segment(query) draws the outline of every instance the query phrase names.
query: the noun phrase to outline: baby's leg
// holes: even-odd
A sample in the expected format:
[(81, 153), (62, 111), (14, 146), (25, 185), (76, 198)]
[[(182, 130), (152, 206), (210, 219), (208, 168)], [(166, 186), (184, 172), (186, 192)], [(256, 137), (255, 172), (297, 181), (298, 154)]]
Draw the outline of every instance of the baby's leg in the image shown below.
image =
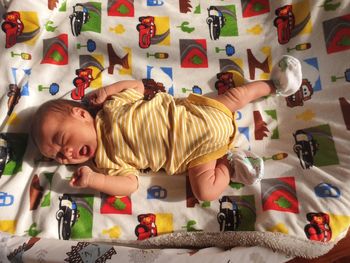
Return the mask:
[(275, 89), (272, 81), (254, 81), (256, 82), (251, 82), (238, 87), (228, 89), (225, 93), (219, 95), (213, 98), (224, 104), (232, 113), (242, 108), (249, 103), (261, 97), (271, 94), (275, 93)]
[(232, 88), (214, 98), (222, 103), (233, 112), (243, 107), (250, 102), (255, 100), (261, 97), (276, 93), (282, 96), (289, 96), (295, 93), (300, 87), (302, 80), (302, 75), (300, 62), (296, 58), (289, 56), (283, 56), (273, 68), (271, 72), (271, 80), (265, 81), (256, 81), (245, 84), (243, 86)]
[(212, 161), (189, 168), (188, 173), (189, 178), (192, 190), (197, 199), (204, 201), (211, 201), (217, 199), (220, 195), (227, 187), (230, 181), (230, 166), (228, 162), (227, 158), (223, 159), (217, 160)]
[[(237, 152), (229, 151), (229, 154), (218, 160), (211, 161), (188, 169), (189, 178), (193, 192), (198, 199), (203, 200), (215, 200), (220, 196), (227, 186), (232, 176), (232, 181), (237, 181), (246, 184), (252, 184), (259, 181), (263, 174), (263, 160), (251, 153), (241, 151)], [(257, 81), (249, 83), (239, 87), (229, 89), (225, 93), (214, 98), (222, 103), (233, 112), (243, 107), (248, 103), (261, 97), (276, 93), (282, 96), (288, 96), (294, 94), (301, 86), (302, 78), (300, 62), (296, 59), (290, 56), (283, 56), (277, 64), (273, 68), (271, 74), (271, 80), (267, 81)]]
[(189, 168), (188, 173), (193, 193), (200, 200), (210, 201), (217, 199), (222, 193), (228, 185), (230, 181), (242, 183), (246, 185), (250, 185), (259, 182), (263, 176), (264, 168), (263, 160), (253, 153), (246, 151), (229, 151), (228, 154), (217, 160), (212, 161)]

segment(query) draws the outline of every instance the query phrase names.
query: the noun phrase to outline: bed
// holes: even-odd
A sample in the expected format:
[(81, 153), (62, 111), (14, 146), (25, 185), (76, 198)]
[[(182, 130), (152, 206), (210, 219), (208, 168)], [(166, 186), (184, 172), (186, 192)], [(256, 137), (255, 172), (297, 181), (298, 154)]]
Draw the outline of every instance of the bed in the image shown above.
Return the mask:
[[(336, 0), (314, 1), (309, 0), (277, 1), (259, 0), (211, 1), (189, 0), (134, 0), (79, 1), (57, 0), (38, 1), (18, 0), (1, 0), (0, 5), (1, 22), (0, 43), (0, 99), (0, 261), (99, 262), (121, 259), (134, 262), (145, 260), (150, 262), (159, 261), (227, 262), (235, 260), (252, 261), (284, 262), (294, 257), (315, 258), (327, 253), (346, 235), (350, 222), (349, 206), (350, 202), (350, 146), (349, 141), (350, 119), (349, 89), (350, 73), (349, 58), (350, 42), (350, 2)], [(63, 97), (81, 102), (86, 93), (122, 79), (143, 79), (147, 87), (144, 99), (150, 99), (159, 92), (166, 92), (177, 97), (185, 97), (189, 94), (220, 94), (229, 88), (258, 79), (268, 79), (272, 66), (284, 53), (297, 57), (302, 63), (303, 81), (299, 91), (288, 97), (269, 96), (251, 103), (236, 114), (238, 130), (234, 147), (253, 151), (264, 158), (265, 178), (258, 184), (249, 187), (232, 181), (218, 201), (200, 202), (193, 195), (186, 175), (168, 176), (160, 172), (141, 171), (139, 190), (130, 196), (115, 197), (88, 190), (79, 190), (69, 187), (69, 181), (76, 167), (60, 165), (40, 155), (29, 135), (31, 119), (37, 107), (45, 101)]]

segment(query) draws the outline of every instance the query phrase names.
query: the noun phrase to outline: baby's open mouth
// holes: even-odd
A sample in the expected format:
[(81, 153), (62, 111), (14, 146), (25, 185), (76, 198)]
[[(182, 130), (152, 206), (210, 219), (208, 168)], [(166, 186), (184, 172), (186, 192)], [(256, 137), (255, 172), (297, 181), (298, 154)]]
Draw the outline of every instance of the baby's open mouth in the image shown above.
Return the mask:
[(80, 149), (79, 154), (82, 156), (89, 156), (89, 151), (90, 153), (89, 147), (86, 145), (85, 145)]

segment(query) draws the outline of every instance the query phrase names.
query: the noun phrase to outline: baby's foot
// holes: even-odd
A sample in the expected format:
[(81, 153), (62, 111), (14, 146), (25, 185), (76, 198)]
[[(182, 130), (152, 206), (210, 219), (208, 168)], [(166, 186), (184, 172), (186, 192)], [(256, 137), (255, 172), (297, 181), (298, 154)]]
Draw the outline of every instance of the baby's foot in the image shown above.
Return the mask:
[(273, 82), (276, 89), (276, 94), (285, 97), (292, 95), (298, 91), (301, 85), (302, 81), (302, 75), (301, 66), (299, 60), (291, 56), (284, 55), (279, 61), (273, 68), (271, 74), (271, 79)]
[(262, 179), (264, 172), (264, 164), (262, 158), (253, 153), (249, 151), (241, 150), (234, 151), (230, 150), (227, 154), (227, 159), (231, 167), (233, 168), (234, 172), (231, 176), (231, 181), (242, 183), (246, 185), (250, 185), (258, 182)]

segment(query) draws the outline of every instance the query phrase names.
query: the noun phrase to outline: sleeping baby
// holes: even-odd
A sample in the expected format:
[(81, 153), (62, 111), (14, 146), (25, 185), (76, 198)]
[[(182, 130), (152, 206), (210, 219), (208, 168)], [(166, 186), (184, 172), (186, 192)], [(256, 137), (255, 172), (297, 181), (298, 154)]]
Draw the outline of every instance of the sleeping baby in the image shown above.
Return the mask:
[(254, 81), (241, 86), (229, 89), (224, 93), (211, 98), (191, 93), (187, 98), (176, 98), (164, 92), (158, 93), (150, 100), (144, 100), (145, 87), (142, 81), (134, 80), (125, 80), (96, 90), (86, 95), (89, 106), (99, 109), (95, 117), (82, 104), (75, 101), (59, 99), (49, 101), (41, 105), (34, 116), (31, 132), (32, 138), (42, 154), (62, 164), (82, 164), (91, 159), (94, 167), (83, 165), (77, 168), (69, 184), (77, 188), (90, 188), (111, 195), (126, 196), (137, 190), (139, 170), (148, 169), (156, 172), (163, 168), (168, 175), (187, 172), (193, 193), (200, 200), (210, 201), (219, 198), (231, 180), (247, 184), (252, 184), (259, 181), (263, 175), (263, 160), (253, 153), (246, 151), (232, 150), (236, 129), (234, 112), (243, 107), (248, 103), (261, 97), (273, 94), (284, 96), (292, 95), (299, 89), (302, 79), (300, 62), (292, 56), (283, 56), (273, 68), (271, 74), (271, 79), (267, 81)]

